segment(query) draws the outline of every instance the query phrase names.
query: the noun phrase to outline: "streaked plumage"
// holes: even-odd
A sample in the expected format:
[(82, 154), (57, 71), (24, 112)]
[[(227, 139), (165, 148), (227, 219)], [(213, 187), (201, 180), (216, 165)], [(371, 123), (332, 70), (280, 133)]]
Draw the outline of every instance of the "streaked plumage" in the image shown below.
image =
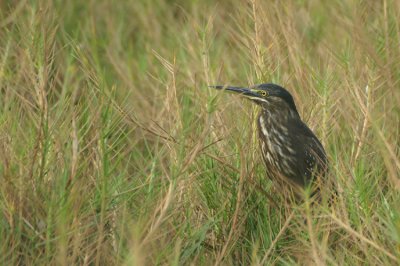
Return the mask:
[(274, 84), (260, 84), (250, 88), (246, 88), (225, 86), (212, 86), (217, 89), (222, 89), (238, 93), (250, 99), (261, 107), (260, 113), (257, 119), (258, 128), (260, 140), (260, 145), (268, 176), (280, 184), (289, 185), (290, 188), (303, 188), (307, 185), (315, 183), (312, 181), (325, 175), (327, 170), (327, 161), (325, 152), (323, 146), (314, 134), (301, 119), (298, 113), (293, 99), (291, 95), (286, 89)]

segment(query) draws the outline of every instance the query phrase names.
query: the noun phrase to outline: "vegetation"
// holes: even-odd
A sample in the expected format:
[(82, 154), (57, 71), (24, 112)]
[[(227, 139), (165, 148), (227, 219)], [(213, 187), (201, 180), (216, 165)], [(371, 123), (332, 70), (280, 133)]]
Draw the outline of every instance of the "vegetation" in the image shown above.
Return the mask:
[[(0, 265), (205, 265), (216, 264), (271, 265), (315, 264), (326, 265), (397, 265), (400, 260), (400, 88), (400, 2), (394, 0), (372, 1), (239, 1), (170, 1), (166, 0), (120, 1), (22, 1), (0, 1)], [(266, 177), (258, 145), (255, 118), (258, 108), (236, 96), (221, 93), (207, 87), (212, 84), (248, 85), (273, 81), (285, 87), (294, 95), (301, 116), (323, 142), (330, 160), (330, 178), (339, 193), (335, 203), (287, 205)], [(331, 188), (325, 187), (322, 195), (329, 195)]]

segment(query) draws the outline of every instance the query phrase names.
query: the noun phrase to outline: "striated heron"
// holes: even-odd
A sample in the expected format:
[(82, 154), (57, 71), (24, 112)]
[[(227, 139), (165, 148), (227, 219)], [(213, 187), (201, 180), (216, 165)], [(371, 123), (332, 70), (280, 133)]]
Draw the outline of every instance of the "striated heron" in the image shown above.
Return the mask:
[(249, 88), (226, 86), (209, 86), (213, 88), (234, 92), (239, 94), (249, 99), (261, 107), (257, 120), (261, 151), (267, 170), (267, 176), (273, 180), (278, 184), (280, 189), (289, 190), (299, 196), (304, 188), (311, 185), (314, 192), (319, 188), (321, 182), (327, 171), (327, 160), (325, 151), (321, 143), (311, 130), (301, 119), (294, 102), (293, 98), (289, 92), (279, 85), (269, 83), (256, 85)]

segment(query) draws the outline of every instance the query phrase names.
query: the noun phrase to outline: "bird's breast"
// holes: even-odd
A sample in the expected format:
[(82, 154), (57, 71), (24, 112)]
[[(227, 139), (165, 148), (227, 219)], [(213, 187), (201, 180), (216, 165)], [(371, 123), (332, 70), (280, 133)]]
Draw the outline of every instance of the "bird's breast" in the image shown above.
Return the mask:
[(294, 147), (291, 147), (292, 142), (288, 140), (288, 129), (285, 125), (285, 121), (278, 121), (272, 117), (265, 114), (261, 113), (258, 118), (258, 126), (260, 138), (260, 144), (264, 160), (268, 168), (273, 168), (279, 170), (279, 172), (288, 172), (287, 174), (295, 174), (291, 169), (291, 165), (295, 159), (296, 153)]
[(269, 152), (278, 154), (282, 152), (282, 149), (286, 142), (285, 139), (288, 131), (286, 127), (282, 124), (278, 125), (271, 121), (271, 119), (266, 118), (261, 114), (258, 119), (258, 126), (259, 130), (260, 138), (264, 146), (265, 151), (269, 151)]
[(264, 116), (260, 115), (258, 119), (258, 125), (259, 133), (261, 141), (261, 148), (266, 160), (271, 164), (278, 166), (274, 163), (276, 163), (278, 155), (282, 152), (282, 147), (283, 143), (280, 141), (282, 137), (280, 137), (277, 129), (271, 126), (271, 124), (267, 122)]

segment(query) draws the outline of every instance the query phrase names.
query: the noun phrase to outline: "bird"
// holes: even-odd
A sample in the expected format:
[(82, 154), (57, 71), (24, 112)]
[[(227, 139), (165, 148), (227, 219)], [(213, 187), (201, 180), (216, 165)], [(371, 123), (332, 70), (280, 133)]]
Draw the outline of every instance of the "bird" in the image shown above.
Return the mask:
[(323, 180), (327, 173), (328, 164), (326, 152), (320, 141), (313, 132), (302, 120), (298, 112), (293, 98), (289, 91), (279, 85), (271, 83), (265, 83), (256, 85), (249, 87), (240, 87), (220, 85), (209, 86), (209, 87), (239, 94), (261, 107), (257, 119), (258, 134), (261, 152), (267, 171), (267, 177), (274, 181), (280, 190), (284, 189), (294, 195), (297, 200), (299, 196), (304, 196), (304, 189), (310, 188), (312, 192), (312, 196), (318, 193)]

